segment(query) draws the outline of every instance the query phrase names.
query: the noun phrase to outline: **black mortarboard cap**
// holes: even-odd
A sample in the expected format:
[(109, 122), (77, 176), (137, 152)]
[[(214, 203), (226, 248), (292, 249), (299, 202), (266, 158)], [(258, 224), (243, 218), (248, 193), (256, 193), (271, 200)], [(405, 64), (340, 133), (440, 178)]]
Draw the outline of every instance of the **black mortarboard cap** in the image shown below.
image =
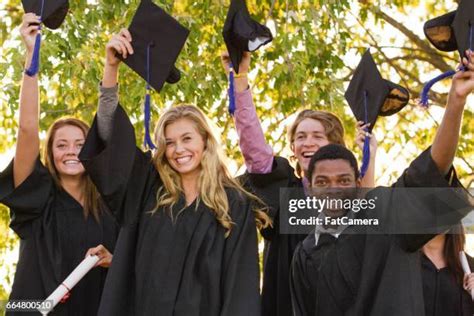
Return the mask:
[(464, 0), (459, 3), (457, 10), (448, 13), (430, 20), (425, 23), (424, 28), (425, 35), (432, 44), (439, 50), (448, 52), (458, 50), (461, 57), (465, 56), (465, 51), (469, 49), (474, 50), (474, 1), (470, 0)]
[[(363, 121), (365, 124), (370, 123), (370, 127), (365, 130), (371, 132), (379, 115), (382, 116), (388, 116), (394, 114), (402, 109), (409, 102), (409, 94), (406, 89), (396, 84), (382, 78), (373, 59), (369, 48), (364, 54), (359, 64), (356, 69), (346, 92), (345, 97), (354, 115), (358, 121)], [(360, 177), (363, 178), (367, 172), (370, 159), (370, 139), (367, 134), (364, 140), (362, 164), (361, 163)]]
[(57, 29), (61, 25), (65, 18), (67, 14), (69, 8), (69, 4), (68, 0), (22, 0), (23, 7), (26, 13), (32, 12), (41, 17), (43, 24), (50, 29)]
[[(465, 57), (465, 51), (474, 49), (474, 0), (462, 0), (459, 4), (458, 8), (454, 11), (430, 20), (425, 23), (424, 28), (425, 34), (429, 41), (438, 49), (444, 51), (451, 51), (458, 50), (460, 57)], [(427, 107), (429, 103), (429, 92), (432, 86), (443, 79), (453, 76), (459, 70), (465, 71), (465, 65), (456, 70), (450, 70), (443, 73), (428, 81), (424, 86), (420, 96), (420, 105)]]
[(459, 4), (453, 23), (453, 27), (456, 40), (457, 44), (457, 48), (459, 52), (461, 57), (465, 57), (465, 51), (469, 49), (472, 50), (474, 49), (474, 0), (462, 0)]
[(143, 0), (140, 4), (129, 27), (132, 38), (132, 45), (135, 53), (129, 56), (123, 61), (151, 85), (158, 93), (162, 88), (165, 81), (172, 83), (179, 81), (180, 77), (179, 71), (175, 68), (174, 64), (183, 47), (190, 31), (180, 24), (175, 19), (149, 0)]
[(432, 19), (428, 21), (424, 24), (424, 31), (425, 35), (432, 45), (436, 47), (439, 50), (449, 52), (457, 50), (457, 45), (452, 24), (456, 15), (456, 11), (453, 11), (438, 17)]
[(409, 102), (409, 92), (403, 87), (387, 80), (383, 79), (375, 64), (369, 49), (364, 54), (359, 64), (356, 69), (346, 92), (345, 97), (357, 120), (367, 123), (371, 123), (369, 131), (373, 128), (378, 116), (389, 116), (398, 112)]
[(268, 43), (273, 39), (271, 32), (267, 27), (257, 22), (251, 18), (245, 2), (245, 0), (232, 0), (224, 25), (223, 32), (222, 32), (227, 49), (229, 53), (232, 65), (236, 73), (240, 72), (238, 70), (242, 58), (243, 52), (247, 51), (251, 52)]
[[(67, 14), (69, 8), (69, 4), (67, 0), (21, 0), (26, 13), (32, 12), (41, 17), (41, 22), (47, 27), (51, 29), (57, 29), (63, 22)], [(41, 26), (39, 26), (35, 41), (31, 63), (25, 71), (25, 74), (29, 76), (34, 76), (39, 72), (40, 62), (41, 34)]]

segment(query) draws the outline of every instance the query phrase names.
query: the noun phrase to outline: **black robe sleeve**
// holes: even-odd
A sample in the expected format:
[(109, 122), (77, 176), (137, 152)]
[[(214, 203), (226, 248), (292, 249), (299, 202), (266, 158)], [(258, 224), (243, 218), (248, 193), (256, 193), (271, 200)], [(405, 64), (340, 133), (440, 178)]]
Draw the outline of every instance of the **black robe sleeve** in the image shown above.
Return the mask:
[(247, 178), (246, 187), (256, 195), (263, 200), (269, 209), (268, 213), (273, 221), (273, 226), (260, 231), (265, 240), (264, 259), (264, 272), (262, 290), (262, 315), (287, 315), (292, 313), (291, 300), (289, 285), (290, 266), (294, 251), (298, 243), (306, 237), (306, 234), (283, 235), (279, 233), (280, 192), (280, 188), (291, 188), (302, 187), (302, 182), (294, 175), (294, 170), (290, 165), (287, 159), (280, 157), (274, 157), (272, 171), (267, 174), (246, 174)]
[[(302, 248), (303, 248), (302, 243), (300, 243), (295, 250), (290, 271), (290, 289), (293, 311), (293, 315), (298, 316), (314, 316), (306, 312), (313, 309), (313, 312), (316, 298), (309, 295), (312, 291), (307, 269), (307, 257)], [(311, 273), (317, 273), (317, 271), (311, 271)]]
[(238, 196), (236, 192), (230, 193), (227, 191), (228, 196), (231, 195), (229, 201), (232, 219), (235, 223), (229, 236), (226, 241), (225, 252), (225, 262), (223, 274), (225, 276), (222, 282), (223, 296), (222, 307), (220, 315), (233, 315), (237, 316), (242, 315), (260, 315), (259, 275), (258, 256), (257, 233), (255, 218), (249, 202)]
[(140, 212), (144, 208), (142, 204), (144, 200), (143, 196), (151, 189), (151, 183), (159, 179), (158, 174), (151, 162), (151, 156), (142, 152), (136, 145), (134, 129), (124, 110), (119, 104), (114, 113), (112, 125), (112, 133), (107, 141), (102, 141), (98, 133), (97, 118), (95, 118), (87, 137), (86, 142), (79, 156), (87, 172), (96, 186), (103, 199), (120, 224), (136, 222)]
[(263, 201), (268, 207), (268, 214), (273, 222), (273, 227), (269, 227), (261, 231), (261, 232), (265, 239), (270, 240), (279, 226), (279, 222), (278, 218), (280, 198), (280, 188), (291, 187), (295, 187), (296, 177), (294, 174), (294, 170), (290, 165), (287, 159), (275, 155), (273, 162), (272, 171), (267, 174), (245, 173), (245, 187), (263, 200)]
[(325, 259), (327, 254), (334, 246), (336, 242), (336, 238), (328, 234), (323, 234), (319, 235), (317, 246), (314, 232), (312, 232), (299, 244), (294, 253), (290, 274), (290, 289), (293, 311), (293, 316), (312, 316), (315, 314), (317, 295), (317, 287), (321, 264)]
[(401, 248), (410, 252), (417, 251), (427, 242), (436, 235), (444, 232), (457, 223), (474, 208), (469, 202), (466, 191), (462, 187), (452, 167), (446, 176), (441, 174), (431, 156), (431, 148), (428, 148), (414, 160), (397, 181), (392, 185), (392, 189), (381, 189), (386, 193), (382, 193), (385, 206), (377, 209), (377, 216), (381, 218), (381, 227), (386, 232), (392, 232), (397, 233)]
[(48, 170), (42, 164), (38, 156), (33, 172), (16, 188), (14, 188), (13, 169), (14, 160), (12, 160), (6, 169), (0, 173), (0, 202), (4, 204), (10, 208), (10, 215), (11, 219), (10, 226), (18, 235), (22, 239), (28, 238), (31, 233), (31, 222), (41, 216), (52, 190), (53, 180)]

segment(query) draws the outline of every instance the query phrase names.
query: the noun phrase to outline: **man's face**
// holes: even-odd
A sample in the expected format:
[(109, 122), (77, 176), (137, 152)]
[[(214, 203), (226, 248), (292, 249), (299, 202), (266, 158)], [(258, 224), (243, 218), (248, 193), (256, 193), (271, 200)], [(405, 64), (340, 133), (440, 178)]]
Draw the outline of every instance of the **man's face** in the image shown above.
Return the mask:
[(294, 140), (291, 146), (291, 148), (305, 176), (308, 170), (308, 166), (312, 156), (322, 147), (330, 143), (327, 137), (325, 129), (323, 125), (320, 121), (310, 118), (306, 118), (299, 123), (295, 131)]
[[(360, 186), (360, 180), (356, 178), (355, 173), (348, 160), (340, 159), (335, 159), (331, 160), (327, 160), (321, 160), (316, 162), (311, 179), (311, 183), (312, 195), (320, 199), (326, 198), (333, 199), (354, 199), (356, 196), (356, 188)], [(332, 217), (339, 217), (346, 214), (346, 210), (342, 209), (329, 207), (323, 210), (326, 215)]]

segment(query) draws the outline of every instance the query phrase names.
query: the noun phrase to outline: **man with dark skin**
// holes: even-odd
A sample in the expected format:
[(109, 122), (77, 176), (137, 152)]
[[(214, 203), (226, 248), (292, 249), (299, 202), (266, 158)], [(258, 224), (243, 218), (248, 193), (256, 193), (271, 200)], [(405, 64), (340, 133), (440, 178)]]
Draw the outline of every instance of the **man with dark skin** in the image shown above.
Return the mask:
[[(443, 192), (443, 199), (449, 198), (449, 203), (442, 203), (441, 198), (434, 197), (430, 200), (418, 198), (417, 194), (409, 193), (405, 197), (397, 196), (385, 200), (382, 207), (369, 215), (381, 218), (382, 226), (390, 229), (390, 225), (408, 220), (415, 224), (410, 227), (419, 229), (420, 234), (370, 234), (367, 227), (348, 227), (337, 240), (333, 238), (314, 267), (306, 270), (307, 277), (317, 281), (316, 293), (310, 293), (305, 300), (313, 299), (315, 303), (315, 315), (355, 315), (416, 316), (425, 314), (425, 305), (433, 302), (424, 302), (423, 297), (424, 282), (420, 261), (421, 254), (420, 249), (436, 235), (444, 233), (446, 228), (457, 223), (472, 210), (472, 198), (448, 187), (461, 187), (452, 168), (452, 164), (458, 144), (461, 123), (467, 96), (474, 90), (474, 64), (464, 58), (463, 63), (467, 70), (458, 72), (453, 78), (445, 113), (432, 145), (416, 158), (392, 187), (405, 188), (446, 188)], [(311, 188), (327, 189), (354, 188), (360, 187), (354, 156), (346, 149), (336, 145), (328, 145), (320, 149), (313, 157), (309, 167)], [(407, 206), (397, 213), (390, 213), (396, 204), (388, 201), (406, 202)], [(439, 232), (423, 230), (435, 222), (439, 224)], [(415, 204), (419, 206), (419, 202), (424, 203), (421, 209), (409, 206)], [(467, 52), (468, 58), (472, 61), (472, 52)], [(295, 312), (296, 316), (307, 314)], [(342, 212), (332, 216), (343, 216)], [(358, 217), (367, 215), (358, 213)]]

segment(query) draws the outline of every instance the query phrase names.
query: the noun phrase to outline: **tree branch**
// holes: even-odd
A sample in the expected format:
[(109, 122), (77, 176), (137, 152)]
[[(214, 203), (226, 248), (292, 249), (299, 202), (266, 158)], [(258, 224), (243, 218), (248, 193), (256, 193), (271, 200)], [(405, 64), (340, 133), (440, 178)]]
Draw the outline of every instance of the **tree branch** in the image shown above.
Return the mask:
[(397, 29), (413, 42), (416, 45), (422, 49), (426, 53), (431, 57), (430, 60), (432, 64), (443, 72), (445, 72), (452, 69), (443, 59), (438, 52), (438, 51), (425, 41), (418, 37), (417, 35), (407, 28), (401, 23), (397, 21), (384, 12), (377, 6), (371, 6), (371, 8), (375, 14)]

